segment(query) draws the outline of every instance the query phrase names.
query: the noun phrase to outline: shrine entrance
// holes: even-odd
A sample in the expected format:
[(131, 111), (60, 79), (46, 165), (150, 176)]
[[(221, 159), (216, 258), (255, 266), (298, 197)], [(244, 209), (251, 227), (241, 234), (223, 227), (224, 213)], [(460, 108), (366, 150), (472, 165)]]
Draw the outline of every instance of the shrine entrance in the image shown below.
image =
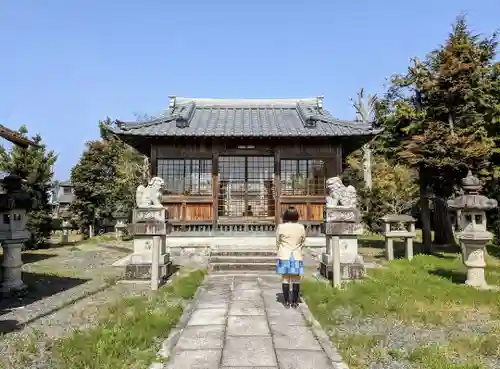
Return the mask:
[(274, 165), (274, 156), (219, 156), (218, 175), (219, 188), (218, 201), (218, 218), (220, 223), (231, 224), (252, 224), (263, 223), (274, 224), (275, 214)]

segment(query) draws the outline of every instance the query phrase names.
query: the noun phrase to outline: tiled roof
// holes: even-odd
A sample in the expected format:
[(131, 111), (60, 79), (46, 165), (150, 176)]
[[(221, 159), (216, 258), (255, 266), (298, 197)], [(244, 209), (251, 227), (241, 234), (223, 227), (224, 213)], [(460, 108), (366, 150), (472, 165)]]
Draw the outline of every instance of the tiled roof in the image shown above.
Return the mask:
[(335, 119), (322, 105), (322, 98), (292, 99), (268, 99), (260, 100), (244, 99), (240, 100), (228, 99), (201, 99), (172, 97), (170, 103), (169, 109), (165, 116), (150, 121), (129, 123), (117, 121), (117, 127), (107, 127), (110, 131), (118, 135), (133, 136), (151, 136), (230, 137), (321, 137), (344, 136), (365, 136), (377, 134), (378, 130), (374, 129), (371, 124), (353, 121), (346, 121)]

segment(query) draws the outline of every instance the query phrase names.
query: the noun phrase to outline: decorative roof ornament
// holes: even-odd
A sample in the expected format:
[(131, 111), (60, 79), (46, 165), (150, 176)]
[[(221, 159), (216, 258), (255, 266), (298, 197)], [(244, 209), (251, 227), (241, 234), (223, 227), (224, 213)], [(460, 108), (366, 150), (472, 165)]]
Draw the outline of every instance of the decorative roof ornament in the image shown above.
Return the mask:
[(461, 180), (462, 187), (466, 193), (472, 194), (476, 194), (480, 192), (482, 188), (482, 186), (480, 180), (472, 174), (471, 170), (469, 170), (466, 177)]

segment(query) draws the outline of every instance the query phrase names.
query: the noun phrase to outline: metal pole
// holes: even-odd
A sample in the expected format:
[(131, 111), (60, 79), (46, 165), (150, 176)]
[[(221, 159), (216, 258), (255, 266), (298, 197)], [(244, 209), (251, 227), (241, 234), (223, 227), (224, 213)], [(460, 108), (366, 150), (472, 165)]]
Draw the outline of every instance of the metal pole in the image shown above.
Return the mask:
[(155, 291), (158, 289), (159, 281), (159, 253), (160, 249), (161, 237), (159, 236), (153, 236), (152, 256), (151, 271), (151, 290)]

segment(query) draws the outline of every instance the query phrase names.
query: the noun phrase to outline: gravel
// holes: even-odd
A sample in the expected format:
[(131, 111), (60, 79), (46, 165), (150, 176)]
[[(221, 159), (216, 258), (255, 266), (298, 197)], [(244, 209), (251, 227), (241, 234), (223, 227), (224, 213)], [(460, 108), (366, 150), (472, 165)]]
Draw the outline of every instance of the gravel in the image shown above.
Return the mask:
[[(461, 336), (481, 335), (489, 331), (497, 322), (485, 319), (481, 319), (451, 326), (409, 326), (403, 322), (392, 319), (363, 317), (359, 318), (351, 317), (347, 310), (338, 310), (336, 315), (343, 322), (328, 333), (337, 340), (355, 334), (359, 334), (378, 338), (380, 340), (377, 346), (382, 353), (377, 360), (369, 364), (368, 369), (411, 369), (419, 367), (412, 364), (403, 358), (415, 348), (431, 344), (444, 345), (452, 339)], [(485, 368), (492, 369), (500, 369), (500, 358), (490, 358), (485, 364)], [(456, 358), (455, 362), (458, 364), (463, 363), (463, 358)], [(403, 353), (394, 357), (389, 354), (394, 352)]]
[(96, 324), (106, 305), (127, 296), (135, 296), (149, 293), (148, 284), (124, 283), (115, 283), (123, 275), (123, 268), (111, 267), (112, 263), (125, 256), (130, 249), (130, 244), (108, 243), (110, 244), (71, 246), (38, 251), (25, 255), (25, 264), (23, 268), (23, 279), (30, 289), (26, 298), (4, 300), (0, 301), (0, 330), (3, 334), (0, 341), (0, 367), (7, 368), (50, 368), (50, 345), (56, 339), (68, 336), (75, 330), (90, 328)]

